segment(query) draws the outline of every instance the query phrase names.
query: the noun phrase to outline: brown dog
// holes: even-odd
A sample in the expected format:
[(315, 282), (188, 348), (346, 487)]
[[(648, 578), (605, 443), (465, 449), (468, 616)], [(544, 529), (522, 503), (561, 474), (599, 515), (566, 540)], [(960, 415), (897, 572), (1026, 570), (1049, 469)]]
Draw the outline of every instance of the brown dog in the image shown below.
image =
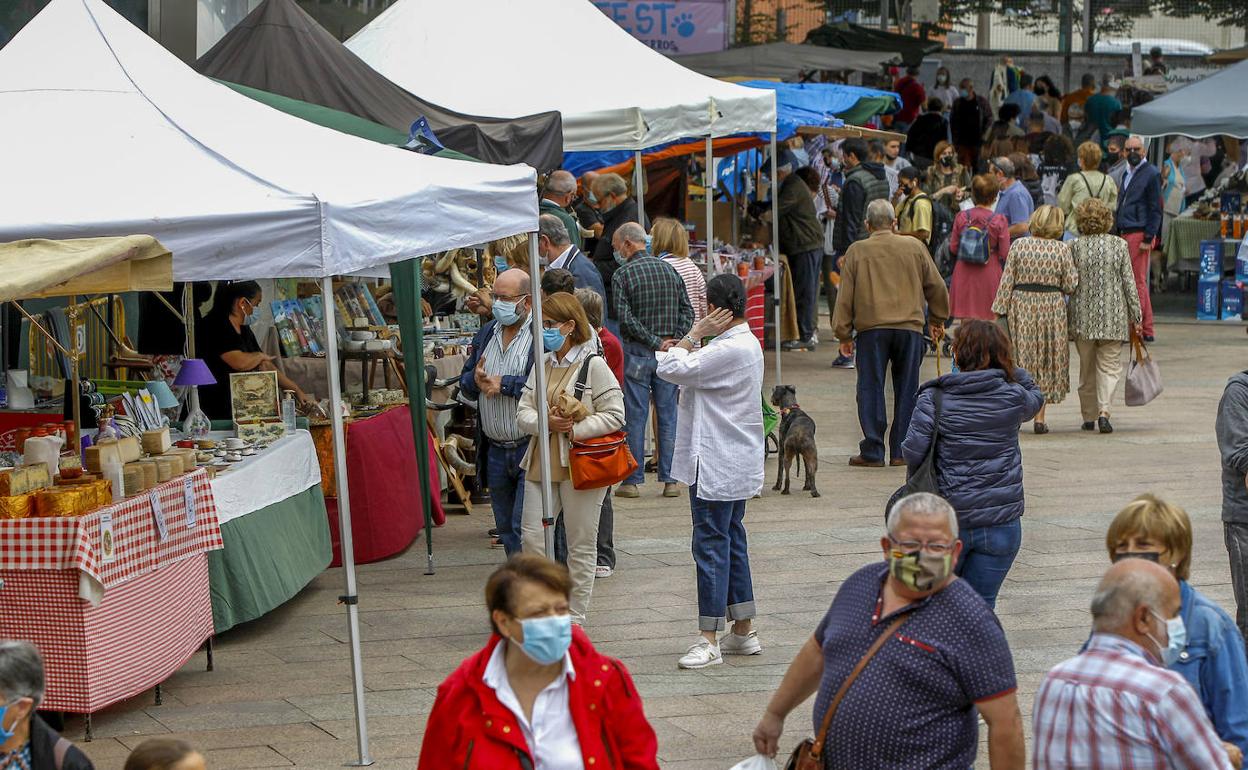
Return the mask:
[(781, 490), (783, 480), (783, 495), (789, 494), (790, 469), (794, 459), (798, 460), (797, 475), (802, 476), (802, 461), (806, 462), (804, 491), (810, 491), (812, 497), (819, 498), (815, 477), (818, 465), (817, 448), (814, 437), (816, 428), (815, 421), (797, 405), (795, 386), (778, 384), (773, 390), (771, 403), (778, 408), (782, 416), (779, 432), (780, 453), (777, 465), (777, 480), (772, 490)]

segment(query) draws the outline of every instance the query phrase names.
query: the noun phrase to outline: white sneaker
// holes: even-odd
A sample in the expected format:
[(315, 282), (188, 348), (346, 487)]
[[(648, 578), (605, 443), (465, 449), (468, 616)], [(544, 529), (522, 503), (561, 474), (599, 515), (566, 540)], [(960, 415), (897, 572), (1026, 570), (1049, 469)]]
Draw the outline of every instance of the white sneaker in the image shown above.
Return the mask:
[(746, 635), (742, 636), (730, 632), (720, 639), (720, 649), (723, 654), (754, 655), (762, 652), (761, 644), (758, 639), (756, 631), (752, 630)]
[(598, 565), (595, 569), (595, 578), (597, 579), (610, 578), (613, 574), (613, 568), (605, 565)]
[(682, 669), (698, 669), (722, 663), (723, 659), (718, 645), (714, 644), (703, 638), (689, 648), (686, 654), (679, 659), (678, 666)]

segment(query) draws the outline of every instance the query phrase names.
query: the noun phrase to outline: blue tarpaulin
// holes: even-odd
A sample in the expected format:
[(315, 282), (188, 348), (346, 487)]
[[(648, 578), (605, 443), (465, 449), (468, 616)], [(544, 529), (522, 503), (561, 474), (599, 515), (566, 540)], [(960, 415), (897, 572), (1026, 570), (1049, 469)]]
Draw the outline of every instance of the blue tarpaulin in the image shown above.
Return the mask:
[[(793, 136), (800, 125), (826, 125), (833, 119), (851, 111), (864, 99), (884, 101), (880, 97), (891, 97), (893, 107), (882, 111), (886, 114), (900, 108), (900, 97), (896, 93), (863, 87), (825, 83), (789, 83), (766, 81), (746, 81), (740, 85), (774, 90), (777, 97), (777, 139), (783, 140)], [(632, 160), (632, 151), (604, 151), (600, 152), (572, 152), (564, 154), (563, 168), (577, 176), (589, 171), (601, 169)], [(657, 152), (673, 145), (700, 141), (692, 138), (647, 149), (645, 153)], [(701, 152), (700, 146), (695, 152)]]

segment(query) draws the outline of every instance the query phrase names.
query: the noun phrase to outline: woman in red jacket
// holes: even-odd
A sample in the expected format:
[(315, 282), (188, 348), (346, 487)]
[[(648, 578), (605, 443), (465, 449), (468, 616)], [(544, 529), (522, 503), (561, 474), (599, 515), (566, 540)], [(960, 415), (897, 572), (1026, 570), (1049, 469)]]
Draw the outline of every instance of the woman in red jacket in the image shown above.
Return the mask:
[(418, 770), (460, 769), (507, 770), (514, 767), (535, 770), (657, 770), (657, 739), (644, 714), (641, 700), (623, 663), (598, 653), (582, 630), (572, 625), (569, 613), (570, 578), (565, 567), (533, 554), (518, 554), (490, 575), (485, 592), (494, 633), (483, 649), (467, 659), (441, 684), (427, 725)]

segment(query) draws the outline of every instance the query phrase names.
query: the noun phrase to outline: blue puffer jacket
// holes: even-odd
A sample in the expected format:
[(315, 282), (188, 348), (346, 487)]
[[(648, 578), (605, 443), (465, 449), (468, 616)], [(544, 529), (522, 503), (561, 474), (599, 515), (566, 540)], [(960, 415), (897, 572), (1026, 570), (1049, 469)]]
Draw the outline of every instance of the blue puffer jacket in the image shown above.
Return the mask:
[(971, 528), (1006, 524), (1022, 516), (1024, 508), (1023, 471), (1018, 436), (1020, 424), (1034, 417), (1044, 403), (1044, 397), (1028, 373), (1021, 369), (1015, 371), (1015, 382), (1007, 382), (1001, 369), (951, 373), (922, 385), (907, 435), (902, 446), (904, 457), (912, 470), (920, 464), (928, 452), (932, 435), (934, 410), (933, 389), (939, 388), (943, 391), (936, 465), (941, 492), (957, 511), (960, 528)]

